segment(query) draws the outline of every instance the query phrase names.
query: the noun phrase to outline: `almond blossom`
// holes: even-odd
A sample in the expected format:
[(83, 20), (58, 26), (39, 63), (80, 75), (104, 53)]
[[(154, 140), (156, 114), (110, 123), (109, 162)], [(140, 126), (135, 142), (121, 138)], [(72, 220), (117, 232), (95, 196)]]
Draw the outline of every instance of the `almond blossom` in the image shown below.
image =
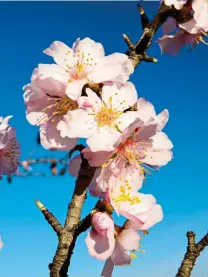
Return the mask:
[(3, 119), (4, 118), (0, 117), (0, 175), (6, 175), (14, 173), (17, 169), (18, 165), (18, 161), (20, 154), (20, 149), (18, 141), (16, 139), (16, 134), (15, 129), (9, 126), (9, 120), (13, 117), (11, 116), (7, 116), (7, 117)]
[(110, 257), (113, 251), (115, 246), (114, 229), (114, 223), (112, 219), (107, 213), (103, 212), (95, 212), (92, 216), (92, 222), (91, 220), (92, 228), (88, 234), (86, 240), (86, 244), (90, 255), (100, 260), (105, 260), (109, 257)]
[(121, 132), (132, 120), (132, 112), (123, 112), (127, 109), (134, 105), (137, 100), (137, 93), (135, 87), (131, 82), (128, 82), (118, 90), (117, 85), (107, 86), (103, 86), (101, 94), (101, 98), (94, 92), (90, 89), (86, 89), (87, 97), (83, 96), (79, 98), (79, 108), (73, 111), (69, 111), (64, 117), (64, 120), (57, 125), (62, 137), (78, 137), (87, 138), (87, 143), (92, 151), (110, 151), (114, 149), (114, 145), (121, 136)]
[(112, 81), (117, 82), (120, 84), (124, 84), (129, 78), (130, 74), (132, 74), (134, 70), (133, 66), (127, 55), (119, 53), (115, 53), (107, 56), (105, 56), (104, 49), (101, 43), (96, 42), (87, 37), (81, 40), (77, 39), (71, 48), (62, 42), (60, 41), (55, 41), (43, 52), (52, 57), (56, 63), (51, 65), (47, 64), (40, 64), (39, 67), (35, 73), (35, 75), (41, 75), (42, 78), (51, 77), (67, 84), (66, 93), (67, 95), (73, 93), (80, 93), (84, 85), (88, 83), (100, 83)]
[(127, 220), (122, 227), (115, 225), (115, 239), (116, 241), (114, 250), (110, 257), (107, 259), (101, 274), (101, 277), (111, 277), (115, 265), (117, 266), (126, 265), (130, 265), (133, 259), (137, 257), (135, 252), (144, 252), (139, 248), (141, 247), (140, 243), (139, 243), (141, 239), (138, 233), (138, 231), (142, 230), (146, 230), (162, 220), (163, 216), (162, 209), (160, 205), (155, 205), (152, 209), (147, 212), (142, 213), (138, 216), (140, 220), (142, 219), (143, 221), (135, 221), (135, 217), (133, 220)]
[(115, 237), (115, 241), (116, 241), (114, 250), (111, 256), (107, 259), (101, 274), (102, 277), (111, 277), (113, 272), (114, 266), (119, 266), (130, 265), (132, 261), (132, 259), (136, 258), (135, 252), (140, 248), (140, 243), (139, 245), (140, 237), (138, 233), (138, 232), (130, 227), (130, 228), (123, 226), (122, 228), (118, 226), (116, 226), (117, 231), (116, 232)]
[[(148, 173), (148, 168), (158, 168), (168, 163), (172, 158), (172, 152), (171, 150), (173, 146), (171, 142), (165, 133), (161, 131), (167, 123), (169, 115), (167, 110), (163, 110), (159, 115), (156, 115), (153, 105), (149, 102), (142, 98), (140, 98), (137, 103), (138, 112), (131, 112), (131, 120), (136, 117), (135, 121), (124, 131), (115, 146), (115, 150), (103, 153), (103, 151), (93, 152), (89, 149), (85, 149), (83, 152), (84, 157), (88, 159), (90, 166), (97, 166), (108, 167), (111, 172), (115, 175), (119, 174), (123, 169), (130, 165), (136, 167), (138, 172), (143, 179), (145, 172)], [(102, 174), (101, 170), (100, 174)]]
[(88, 234), (86, 240), (86, 244), (90, 255), (100, 260), (105, 260), (111, 257), (114, 265), (127, 265), (131, 263), (132, 254), (129, 252), (132, 250), (138, 250), (140, 237), (138, 234), (137, 230), (133, 230), (132, 226), (129, 225), (129, 228), (122, 229), (121, 227), (117, 226), (114, 227), (114, 222), (108, 214), (104, 212), (95, 212), (92, 216), (92, 228)]
[(123, 173), (120, 173), (116, 178), (113, 174), (109, 179), (108, 184), (107, 199), (118, 215), (120, 214), (129, 219), (138, 223), (140, 228), (144, 223), (145, 228), (151, 226), (151, 222), (146, 222), (147, 218), (149, 220), (156, 215), (156, 223), (159, 218), (159, 222), (162, 218), (162, 213), (157, 214), (158, 210), (155, 211), (156, 199), (152, 195), (148, 194), (144, 194), (136, 191), (141, 188), (141, 184), (136, 182), (135, 175), (132, 178), (131, 171), (127, 171), (124, 177)]
[(47, 78), (43, 79), (39, 76), (31, 80), (31, 83), (24, 87), (24, 100), (27, 107), (26, 113), (26, 117), (30, 124), (40, 126), (40, 134), (41, 144), (47, 149), (58, 149), (64, 151), (72, 149), (76, 145), (77, 139), (75, 138), (63, 138), (60, 136), (60, 132), (57, 128), (58, 123), (62, 121), (65, 114), (70, 110), (75, 110), (78, 106), (76, 101), (80, 94), (75, 95), (75, 93), (66, 95), (66, 85), (52, 78)]
[[(205, 44), (207, 44), (207, 43), (203, 38), (208, 30), (206, 26), (201, 23), (200, 20), (198, 21), (194, 18), (186, 22), (181, 24), (177, 24), (176, 20), (172, 18), (169, 18), (163, 25), (164, 36), (158, 39), (158, 43), (161, 49), (161, 53), (167, 53), (170, 55), (176, 55), (179, 53), (181, 48), (185, 46), (190, 46), (190, 49), (194, 48), (195, 46), (201, 42)], [(174, 32), (175, 30), (175, 34), (168, 35), (168, 33)]]

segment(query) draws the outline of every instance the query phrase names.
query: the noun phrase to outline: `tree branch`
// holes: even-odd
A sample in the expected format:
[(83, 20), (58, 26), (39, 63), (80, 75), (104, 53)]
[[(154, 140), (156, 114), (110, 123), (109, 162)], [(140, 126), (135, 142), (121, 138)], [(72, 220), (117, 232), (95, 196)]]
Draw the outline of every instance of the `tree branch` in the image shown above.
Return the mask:
[(58, 236), (59, 236), (62, 229), (62, 226), (55, 216), (38, 200), (36, 200), (36, 204), (39, 209), (40, 209), (48, 223), (49, 223)]
[(70, 262), (71, 255), (72, 255), (76, 240), (79, 233), (76, 231), (78, 226), (80, 222), (80, 217), (82, 208), (86, 195), (87, 189), (94, 175), (95, 168), (89, 166), (88, 161), (81, 155), (82, 161), (75, 187), (74, 193), (71, 201), (68, 207), (68, 210), (64, 227), (60, 235), (58, 247), (52, 263), (50, 266), (50, 277), (66, 277), (68, 269)]
[(150, 22), (145, 13), (144, 9), (139, 5), (138, 6), (140, 14), (143, 30), (144, 28), (143, 33), (141, 37), (135, 45), (131, 45), (131, 47), (130, 48), (127, 42), (127, 45), (129, 49), (126, 53), (132, 61), (134, 66), (136, 67), (141, 61), (153, 62), (157, 61), (157, 60), (153, 58), (146, 55), (146, 52), (151, 43), (154, 36), (159, 27), (166, 21), (168, 17), (172, 17), (176, 19), (178, 23), (182, 23), (192, 18), (192, 16), (190, 12), (191, 11), (186, 8), (188, 7), (184, 7), (180, 10), (176, 10), (173, 6), (166, 6), (164, 2), (163, 2), (160, 7), (152, 21)]
[(184, 258), (176, 276), (177, 277), (190, 277), (196, 261), (199, 256), (206, 246), (208, 246), (208, 234), (206, 234), (196, 245), (195, 240), (195, 233), (193, 232), (187, 232), (188, 243), (187, 250), (184, 256)]
[(208, 232), (196, 245), (197, 249), (199, 252), (203, 251), (206, 246), (208, 246)]

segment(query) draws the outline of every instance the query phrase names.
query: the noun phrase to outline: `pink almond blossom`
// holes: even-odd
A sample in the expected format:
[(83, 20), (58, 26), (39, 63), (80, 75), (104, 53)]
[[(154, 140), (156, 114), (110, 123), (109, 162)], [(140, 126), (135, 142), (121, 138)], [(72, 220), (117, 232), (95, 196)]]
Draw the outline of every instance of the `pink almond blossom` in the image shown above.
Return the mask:
[[(185, 46), (190, 46), (190, 49), (194, 48), (195, 46), (201, 42), (205, 44), (208, 44), (204, 41), (203, 37), (205, 34), (205, 30), (202, 28), (205, 26), (200, 26), (194, 17), (193, 19), (181, 24), (177, 24), (176, 20), (172, 18), (168, 18), (168, 20), (163, 24), (163, 28), (164, 36), (158, 39), (158, 43), (160, 47), (161, 51), (162, 54), (167, 53), (174, 56), (178, 54), (179, 53), (181, 48)], [(174, 34), (168, 35), (168, 33), (174, 32), (175, 30)]]
[(133, 230), (132, 225), (128, 228), (123, 229), (117, 225), (114, 229), (114, 222), (108, 214), (104, 212), (95, 212), (92, 216), (92, 228), (88, 234), (86, 240), (86, 244), (90, 255), (100, 260), (107, 260), (110, 256), (114, 265), (127, 265), (131, 263), (132, 256), (130, 251), (138, 250), (140, 237), (138, 234), (137, 230)]
[[(106, 198), (106, 193), (109, 189), (110, 180), (112, 180), (112, 172), (109, 168), (108, 166), (106, 167), (101, 167), (97, 169), (91, 182), (89, 188), (90, 193), (92, 196), (96, 196), (102, 198)], [(135, 166), (127, 166), (122, 169), (120, 173), (117, 174), (116, 175), (114, 171), (115, 180), (118, 176), (118, 178), (125, 180), (126, 183), (131, 184), (129, 187), (129, 190), (133, 190), (137, 191), (138, 190), (142, 187), (143, 177)]]
[(112, 175), (108, 182), (108, 190), (106, 194), (107, 199), (118, 215), (120, 214), (129, 219), (138, 222), (140, 225), (141, 221), (137, 216), (145, 213), (151, 210), (156, 203), (156, 199), (150, 194), (144, 194), (137, 191), (141, 188), (141, 183), (137, 183), (135, 177), (140, 174), (132, 176), (130, 170), (123, 178), (123, 171), (117, 176)]
[(163, 110), (159, 115), (156, 115), (153, 105), (149, 102), (142, 98), (140, 98), (137, 103), (138, 112), (128, 112), (132, 114), (131, 119), (137, 117), (135, 121), (124, 131), (115, 146), (115, 150), (110, 152), (106, 152), (104, 156), (102, 152), (93, 152), (89, 149), (85, 149), (83, 152), (84, 156), (89, 162), (90, 166), (107, 166), (115, 175), (121, 172), (123, 168), (127, 167), (129, 165), (135, 166), (142, 177), (146, 171), (147, 173), (147, 168), (160, 167), (167, 164), (172, 158), (172, 154), (171, 150), (173, 146), (171, 142), (165, 133), (161, 131), (167, 123), (169, 115), (167, 110)]
[(103, 212), (95, 212), (92, 216), (92, 228), (88, 234), (86, 238), (86, 244), (90, 255), (100, 260), (105, 260), (109, 257), (110, 257), (113, 251), (115, 246), (114, 229), (114, 223), (112, 219), (107, 213)]
[(137, 209), (131, 210), (131, 215), (129, 212), (123, 211), (123, 215), (125, 215), (125, 217), (130, 219), (131, 220), (127, 220), (125, 224), (125, 228), (131, 228), (135, 230), (141, 230), (143, 231), (148, 230), (154, 226), (156, 224), (162, 221), (163, 219), (163, 212), (162, 207), (158, 204), (154, 203), (150, 209), (142, 213), (139, 213), (135, 210)]
[(70, 95), (67, 96), (65, 92), (66, 90), (66, 85), (52, 78), (47, 78), (43, 79), (39, 76), (32, 80), (30, 84), (24, 87), (24, 100), (27, 107), (26, 113), (26, 117), (30, 124), (40, 126), (40, 134), (41, 144), (47, 149), (53, 150), (58, 149), (64, 151), (70, 150), (76, 145), (77, 139), (75, 138), (63, 138), (60, 136), (60, 132), (57, 128), (58, 123), (62, 121), (65, 114), (70, 110), (76, 109), (78, 105), (76, 101), (79, 95), (72, 94), (70, 99)]
[(112, 261), (114, 265), (118, 266), (129, 265), (131, 264), (132, 260), (136, 255), (130, 252), (133, 251), (137, 251), (139, 247), (140, 236), (139, 235), (137, 231), (129, 228), (122, 228), (122, 231), (118, 234), (116, 238), (116, 242), (114, 250), (111, 256)]
[(135, 87), (131, 82), (128, 82), (119, 90), (116, 85), (110, 86), (105, 86), (102, 88), (101, 99), (90, 89), (86, 89), (87, 97), (79, 97), (79, 108), (73, 111), (69, 111), (64, 117), (64, 120), (57, 125), (62, 137), (78, 137), (87, 138), (87, 143), (92, 151), (110, 151), (114, 149), (114, 145), (121, 136), (121, 132), (132, 120), (132, 112), (123, 112), (127, 109), (134, 105), (137, 100), (137, 93)]
[(1, 116), (0, 121), (0, 175), (6, 175), (14, 173), (17, 169), (18, 165), (18, 161), (20, 154), (20, 149), (18, 141), (16, 139), (16, 133), (14, 128), (10, 127), (8, 122), (13, 117), (11, 116), (7, 116), (4, 120)]
[(52, 57), (56, 63), (51, 65), (47, 64), (40, 64), (38, 68), (34, 73), (35, 77), (40, 74), (42, 78), (51, 77), (67, 84), (66, 93), (67, 95), (73, 93), (80, 93), (84, 85), (88, 83), (100, 83), (112, 81), (123, 85), (129, 78), (130, 74), (132, 74), (134, 70), (133, 66), (127, 55), (119, 53), (115, 53), (107, 56), (105, 56), (104, 49), (101, 43), (96, 42), (87, 37), (81, 40), (77, 39), (71, 48), (62, 42), (60, 41), (55, 41), (43, 52)]
[(107, 259), (101, 274), (101, 277), (111, 277), (113, 272), (114, 266), (119, 266), (130, 265), (132, 261), (132, 259), (136, 258), (135, 252), (136, 253), (140, 247), (139, 240), (140, 242), (140, 237), (138, 233), (137, 228), (136, 229), (132, 228), (132, 224), (127, 225), (126, 222), (123, 227), (116, 226), (117, 231), (116, 231), (115, 235), (115, 239), (116, 241), (114, 250), (111, 256)]
[(69, 174), (73, 177), (77, 177), (78, 175), (79, 170), (81, 165), (82, 160), (80, 155), (78, 155), (74, 157), (70, 160), (69, 164), (68, 169)]
[(112, 277), (112, 273), (115, 265), (118, 266), (131, 264), (132, 259), (136, 257), (135, 253), (140, 247), (139, 240), (140, 242), (140, 237), (138, 231), (142, 230), (146, 230), (150, 228), (154, 225), (159, 222), (163, 219), (163, 212), (161, 206), (156, 204), (148, 211), (141, 214), (137, 215), (137, 221), (132, 216), (133, 220), (128, 220), (124, 223), (123, 228), (116, 226), (118, 231), (115, 236), (116, 242), (114, 250), (111, 256), (107, 260), (101, 273), (101, 277)]

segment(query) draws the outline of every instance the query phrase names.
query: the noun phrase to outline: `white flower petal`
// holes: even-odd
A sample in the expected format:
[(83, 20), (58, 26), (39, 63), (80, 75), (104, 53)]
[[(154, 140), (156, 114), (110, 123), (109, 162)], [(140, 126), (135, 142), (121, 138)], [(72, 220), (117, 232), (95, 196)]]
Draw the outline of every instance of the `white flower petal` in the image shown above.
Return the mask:
[(120, 133), (114, 129), (105, 126), (100, 128), (95, 131), (93, 135), (87, 139), (87, 143), (91, 150), (92, 151), (94, 152), (99, 151), (110, 151), (114, 150), (114, 144), (117, 142), (121, 135), (121, 133)]
[(89, 115), (87, 111), (80, 109), (76, 109), (78, 110), (70, 111), (68, 112), (58, 124), (57, 127), (58, 131), (59, 130), (62, 137), (77, 138), (88, 138), (92, 133), (93, 132), (95, 127), (95, 123), (93, 117)]

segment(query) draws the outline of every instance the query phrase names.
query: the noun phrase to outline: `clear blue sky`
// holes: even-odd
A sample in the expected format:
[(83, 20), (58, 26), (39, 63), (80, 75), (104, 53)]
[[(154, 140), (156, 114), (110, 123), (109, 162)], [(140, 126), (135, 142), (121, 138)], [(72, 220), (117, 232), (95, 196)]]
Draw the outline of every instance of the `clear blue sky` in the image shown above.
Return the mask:
[[(165, 216), (163, 222), (157, 225), (143, 241), (143, 247), (147, 252), (139, 256), (130, 267), (116, 268), (114, 277), (124, 277), (129, 274), (133, 277), (174, 277), (182, 258), (186, 247), (186, 230), (194, 230), (199, 238), (208, 230), (208, 215), (207, 196), (208, 192), (207, 175), (207, 158), (208, 154), (207, 139), (208, 130), (207, 117), (207, 64), (208, 50), (206, 46), (200, 45), (190, 53), (183, 51), (178, 57), (160, 56), (160, 50), (154, 41), (149, 53), (160, 59), (158, 64), (141, 64), (136, 71), (131, 79), (136, 85), (139, 95), (148, 99), (155, 105), (156, 111), (160, 112), (163, 108), (168, 108), (170, 113), (170, 120), (165, 130), (174, 143), (174, 158), (172, 162), (150, 178), (143, 191), (154, 194), (164, 209)], [(0, 62), (1, 69), (0, 94), (0, 116), (13, 114), (15, 118), (11, 121), (17, 130), (17, 135), (22, 147), (22, 158), (26, 158), (35, 145), (36, 128), (29, 125), (25, 118), (25, 109), (22, 97), (22, 86), (28, 83), (33, 68), (39, 63), (47, 63), (52, 61), (41, 52), (55, 40), (61, 40), (70, 45), (78, 37), (83, 38), (87, 36), (104, 44), (107, 53), (117, 52), (123, 52), (127, 49), (122, 38), (123, 33), (128, 34), (134, 42), (138, 39), (141, 33), (139, 18), (135, 2), (0, 2)], [(10, 185), (4, 180), (0, 182), (0, 233), (3, 237), (4, 247), (0, 253), (0, 277), (48, 277), (48, 265), (51, 261), (55, 251), (57, 243), (56, 235), (52, 231), (35, 205), (34, 200), (39, 199), (63, 222), (66, 212), (67, 204), (70, 199), (74, 185), (74, 179), (69, 177), (50, 177), (50, 172), (48, 178), (31, 178), (17, 179)], [(84, 240), (85, 234), (79, 238), (72, 260), (71, 276), (82, 277), (87, 276), (98, 277), (104, 264), (93, 259), (88, 255)], [(193, 277), (208, 277), (207, 263), (208, 253), (206, 250), (197, 262)], [(152, 16), (158, 4), (159, 3), (145, 3), (148, 15)], [(83, 216), (93, 207), (95, 199), (88, 198), (83, 211)], [(34, 155), (35, 157), (55, 155), (40, 148)], [(43, 166), (36, 169), (44, 170)]]

